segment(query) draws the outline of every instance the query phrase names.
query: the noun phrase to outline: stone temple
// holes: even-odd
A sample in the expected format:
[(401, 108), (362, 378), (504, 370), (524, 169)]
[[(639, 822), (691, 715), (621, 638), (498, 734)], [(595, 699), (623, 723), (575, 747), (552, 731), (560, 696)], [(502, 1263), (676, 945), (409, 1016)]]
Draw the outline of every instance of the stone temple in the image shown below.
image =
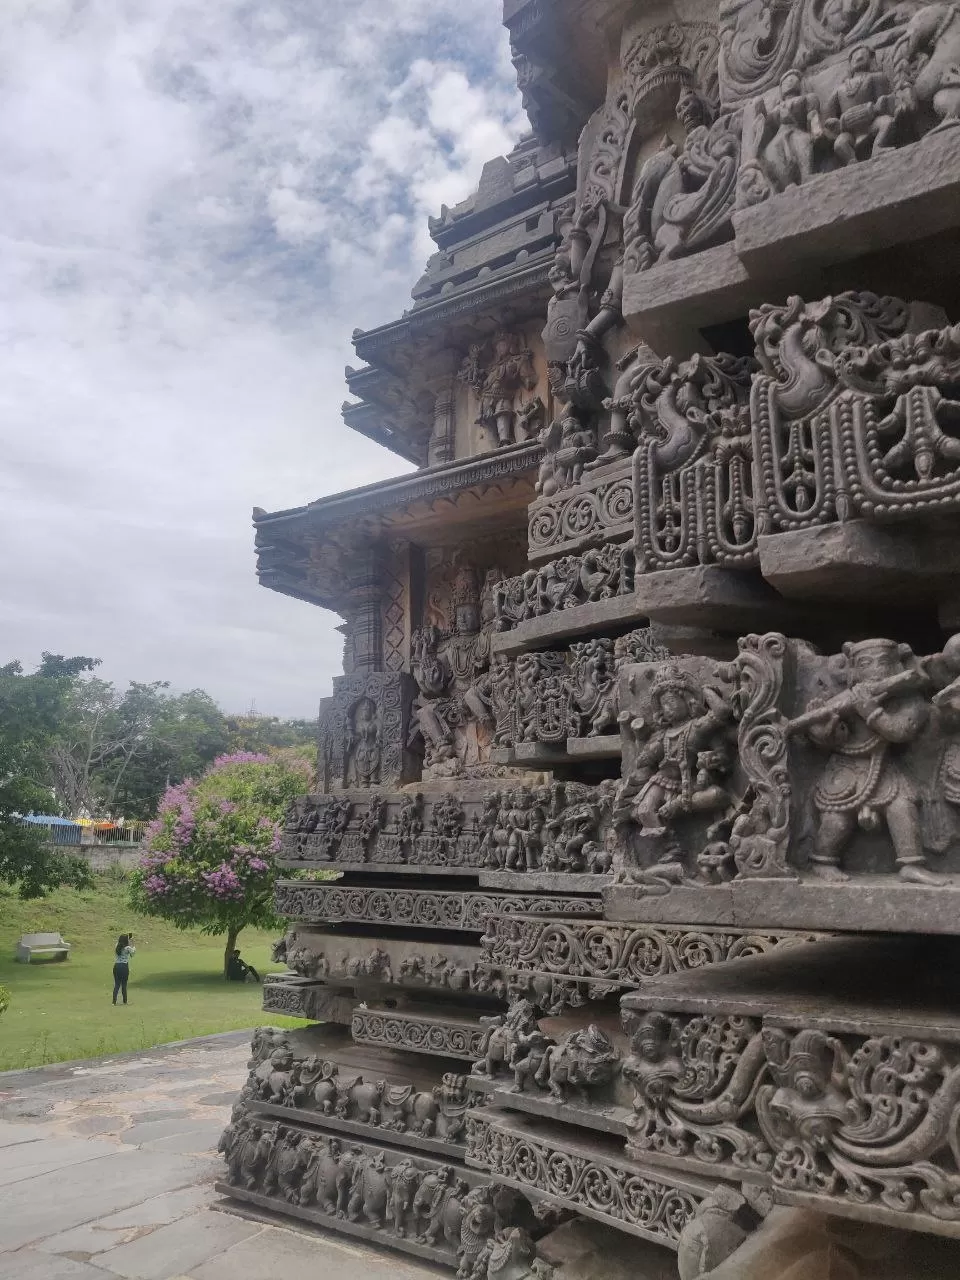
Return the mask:
[(399, 478), (254, 518), (261, 583), (343, 616), (344, 672), (320, 710), (318, 787), (287, 814), (281, 864), (296, 875), (278, 884), (287, 971), (265, 984), (265, 1008), (317, 1024), (299, 1032), (257, 1031), (248, 1078), (223, 1141), (231, 1200), (447, 1265), (463, 1280), (548, 1276), (774, 1278), (960, 1276), (960, 640), (960, 324), (960, 84), (960, 4), (942, 0), (503, 0), (531, 132), (510, 155), (488, 162), (475, 195), (430, 222), (436, 248), (402, 318), (356, 335), (344, 423), (418, 466)]

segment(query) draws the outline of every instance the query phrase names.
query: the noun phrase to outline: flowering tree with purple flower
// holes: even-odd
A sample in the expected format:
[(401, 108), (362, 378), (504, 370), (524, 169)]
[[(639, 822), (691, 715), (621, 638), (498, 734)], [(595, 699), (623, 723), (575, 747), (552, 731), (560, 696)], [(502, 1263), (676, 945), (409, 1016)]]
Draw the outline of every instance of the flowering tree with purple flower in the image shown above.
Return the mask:
[(133, 878), (132, 905), (141, 912), (166, 918), (182, 928), (197, 927), (207, 934), (225, 934), (224, 973), (240, 932), (247, 925), (266, 928), (276, 925), (273, 897), (283, 818), (290, 801), (310, 788), (314, 772), (308, 761), (295, 753), (283, 752), (270, 755), (239, 752), (218, 757), (199, 779), (168, 788), (145, 835), (145, 852)]

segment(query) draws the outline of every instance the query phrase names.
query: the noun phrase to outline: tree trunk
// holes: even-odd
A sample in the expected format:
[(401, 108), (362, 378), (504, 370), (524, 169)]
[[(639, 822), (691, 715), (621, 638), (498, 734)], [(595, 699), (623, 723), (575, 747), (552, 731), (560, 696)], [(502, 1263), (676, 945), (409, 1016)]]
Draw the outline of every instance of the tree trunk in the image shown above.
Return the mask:
[(227, 977), (228, 966), (231, 955), (236, 946), (236, 941), (242, 927), (235, 927), (231, 926), (228, 930), (224, 954), (224, 965), (223, 970), (225, 981)]

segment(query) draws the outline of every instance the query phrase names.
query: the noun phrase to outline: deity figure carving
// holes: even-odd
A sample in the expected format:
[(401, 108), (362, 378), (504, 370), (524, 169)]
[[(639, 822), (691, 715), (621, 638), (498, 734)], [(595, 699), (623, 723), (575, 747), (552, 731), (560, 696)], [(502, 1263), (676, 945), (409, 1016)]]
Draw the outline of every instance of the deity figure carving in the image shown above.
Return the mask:
[(848, 688), (831, 699), (814, 701), (805, 713), (788, 724), (790, 734), (803, 732), (828, 758), (813, 794), (819, 820), (810, 869), (821, 878), (836, 881), (848, 878), (840, 869), (840, 857), (857, 827), (869, 831), (885, 825), (893, 845), (900, 878), (917, 883), (940, 884), (944, 881), (927, 870), (920, 821), (920, 792), (917, 781), (900, 765), (899, 754), (917, 740), (926, 725), (930, 709), (921, 693), (928, 682), (908, 646), (879, 639), (846, 644), (842, 648)]
[(859, 44), (849, 52), (849, 72), (826, 103), (824, 129), (833, 139), (833, 151), (842, 166), (848, 165), (896, 146), (898, 124), (910, 109), (896, 97), (890, 78), (877, 67), (875, 55), (869, 46)]
[(568, 715), (568, 692), (565, 657), (563, 653), (544, 651), (520, 654), (514, 664), (516, 687), (515, 741), (552, 743), (563, 741), (567, 737)]
[(604, 822), (608, 815), (607, 795), (603, 790), (604, 784), (595, 789), (577, 784), (554, 784), (553, 798), (543, 830), (543, 849), (541, 858), (544, 869), (571, 873), (598, 872), (602, 870), (592, 851), (604, 841)]
[(483, 344), (473, 344), (461, 367), (460, 378), (475, 390), (480, 400), (477, 423), (495, 430), (498, 446), (505, 446), (528, 438), (527, 425), (536, 412), (531, 402), (520, 404), (519, 400), (524, 391), (532, 391), (539, 381), (533, 362), (533, 352), (525, 346), (523, 334), (501, 330), (491, 340), (489, 357), (485, 358)]
[(816, 94), (804, 91), (802, 72), (792, 68), (781, 77), (778, 95), (768, 107), (762, 97), (755, 104), (754, 136), (751, 149), (757, 159), (746, 163), (741, 171), (740, 186), (740, 203), (753, 204), (773, 193), (779, 193), (808, 181), (815, 171), (817, 146), (826, 138), (819, 99)]
[[(620, 822), (628, 817), (661, 849), (655, 873), (658, 878), (677, 879), (684, 875), (683, 865), (671, 836), (679, 819), (692, 815), (718, 815), (731, 808), (731, 796), (724, 781), (733, 765), (733, 745), (730, 732), (735, 712), (728, 696), (718, 689), (701, 682), (675, 664), (660, 664), (649, 691), (651, 721), (621, 711), (620, 720), (636, 743), (634, 767), (624, 780), (616, 801)], [(628, 879), (632, 872), (624, 865), (620, 874)]]
[(379, 782), (381, 753), (379, 716), (376, 704), (370, 697), (363, 697), (350, 712), (348, 720), (346, 784), (350, 786), (369, 787)]
[(488, 672), (490, 656), (489, 631), (481, 629), (481, 593), (476, 569), (461, 561), (453, 585), (453, 632), (444, 632), (434, 623), (415, 632), (412, 642), (412, 669), (419, 690), (411, 733), (411, 743), (419, 737), (424, 747), (424, 768), (426, 777), (460, 776), (466, 768), (487, 760), (493, 726), (490, 704), (491, 693)]
[(740, 149), (740, 113), (717, 115), (708, 98), (693, 87), (681, 95), (675, 114), (687, 133), (682, 148), (665, 136), (658, 151), (643, 164), (635, 181), (629, 206), (623, 216), (624, 246), (623, 271), (633, 273), (713, 245), (732, 236), (732, 216)]
[(590, 276), (599, 242), (599, 230), (592, 236), (588, 228), (597, 218), (598, 206), (590, 201), (585, 201), (578, 208), (555, 255), (548, 277), (553, 292), (547, 306), (547, 322), (542, 334), (548, 363), (555, 369), (564, 369), (576, 350), (577, 336), (587, 323)]
[(576, 412), (570, 411), (555, 419), (540, 432), (539, 440), (546, 454), (541, 462), (536, 483), (536, 492), (542, 497), (549, 497), (580, 482), (585, 467), (597, 457), (596, 434), (592, 427), (586, 426)]
[(416, 840), (423, 832), (423, 796), (420, 792), (404, 795), (401, 801), (396, 821), (396, 832), (401, 844), (408, 852), (412, 851)]

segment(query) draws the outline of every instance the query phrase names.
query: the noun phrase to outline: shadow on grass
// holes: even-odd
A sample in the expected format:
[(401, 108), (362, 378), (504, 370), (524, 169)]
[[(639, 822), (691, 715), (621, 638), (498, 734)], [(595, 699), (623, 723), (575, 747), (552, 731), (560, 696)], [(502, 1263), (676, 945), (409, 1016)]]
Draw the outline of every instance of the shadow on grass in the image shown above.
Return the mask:
[(194, 989), (235, 991), (248, 988), (252, 994), (261, 992), (260, 984), (250, 983), (244, 984), (226, 981), (220, 971), (216, 969), (208, 970), (176, 970), (155, 972), (145, 971), (131, 975), (131, 991), (135, 986), (145, 989), (160, 991), (179, 991), (187, 988)]

